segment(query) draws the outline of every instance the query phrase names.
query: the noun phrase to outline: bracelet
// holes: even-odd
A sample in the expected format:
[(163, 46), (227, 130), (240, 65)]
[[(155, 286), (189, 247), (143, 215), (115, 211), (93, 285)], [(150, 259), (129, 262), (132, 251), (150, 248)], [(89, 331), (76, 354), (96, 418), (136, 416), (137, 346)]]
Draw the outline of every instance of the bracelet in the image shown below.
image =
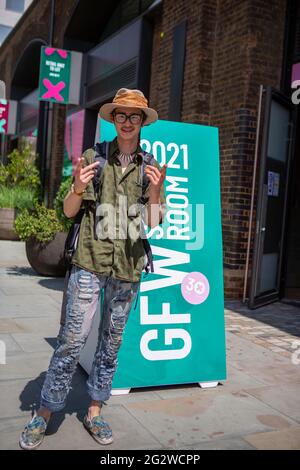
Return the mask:
[(79, 196), (83, 196), (82, 195), (86, 190), (81, 191), (83, 192), (78, 192), (76, 191), (74, 183), (72, 183), (71, 188), (71, 192), (74, 193)]

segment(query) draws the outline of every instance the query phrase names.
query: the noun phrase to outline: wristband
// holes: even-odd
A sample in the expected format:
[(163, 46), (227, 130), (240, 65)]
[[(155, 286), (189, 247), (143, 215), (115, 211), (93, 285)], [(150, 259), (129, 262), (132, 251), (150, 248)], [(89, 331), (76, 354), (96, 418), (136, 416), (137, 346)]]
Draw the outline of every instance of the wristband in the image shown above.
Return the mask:
[(71, 192), (74, 193), (79, 196), (83, 196), (82, 195), (85, 191), (84, 189), (82, 192), (78, 192), (76, 191), (74, 183), (72, 183), (71, 188)]

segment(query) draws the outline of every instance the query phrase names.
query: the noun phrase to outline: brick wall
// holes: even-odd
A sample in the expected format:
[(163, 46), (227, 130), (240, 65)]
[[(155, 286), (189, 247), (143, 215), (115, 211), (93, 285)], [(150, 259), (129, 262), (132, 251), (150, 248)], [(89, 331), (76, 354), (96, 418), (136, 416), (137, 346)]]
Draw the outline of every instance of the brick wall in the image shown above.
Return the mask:
[(214, 42), (214, 26), (216, 7), (216, 1), (206, 1), (192, 0), (185, 2), (178, 0), (164, 0), (162, 13), (156, 16), (154, 32), (152, 69), (150, 91), (150, 97), (151, 105), (157, 109), (161, 119), (168, 119), (169, 99), (173, 45), (173, 28), (182, 21), (187, 19), (185, 68), (182, 95), (182, 118), (183, 122), (208, 123), (209, 117), (210, 85), (212, 66), (212, 57)]
[(259, 84), (270, 85), (276, 88), (280, 87), (283, 47), (286, 0), (275, 0), (271, 2), (263, 0), (246, 0), (237, 2), (233, 0), (218, 0), (211, 94), (210, 124), (219, 127), (220, 137), (221, 168), (222, 220), (223, 233), (225, 294), (227, 298), (242, 297), (244, 277), (252, 180), (259, 92)]
[[(225, 296), (229, 298), (240, 298), (243, 292), (250, 209), (259, 89), (260, 84), (280, 87), (284, 33), (286, 0), (276, 0), (271, 2), (267, 0), (220, 0), (216, 1), (194, 0), (183, 2), (179, 0), (164, 0), (162, 15), (155, 21), (153, 57), (150, 96), (151, 105), (157, 108), (162, 119), (168, 119), (170, 81), (171, 77), (172, 45), (173, 28), (178, 23), (187, 18), (186, 54), (183, 89), (182, 112), (182, 121), (213, 125), (219, 127), (222, 213)], [(251, 267), (252, 244), (251, 243), (250, 262)]]

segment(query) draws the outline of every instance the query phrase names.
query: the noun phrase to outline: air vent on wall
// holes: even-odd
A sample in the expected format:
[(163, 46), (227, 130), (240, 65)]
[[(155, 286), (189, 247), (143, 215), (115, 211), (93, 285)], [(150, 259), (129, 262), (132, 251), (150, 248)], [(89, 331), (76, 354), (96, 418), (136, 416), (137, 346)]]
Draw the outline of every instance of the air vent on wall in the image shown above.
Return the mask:
[(124, 27), (88, 52), (85, 58), (84, 76), (85, 90), (83, 101), (83, 107), (88, 108), (94, 108), (104, 102), (113, 97), (117, 89), (122, 87), (135, 88), (139, 88), (146, 94), (148, 94), (150, 79), (152, 48), (153, 36), (152, 25), (143, 17), (136, 20)]
[(135, 86), (137, 67), (137, 59), (135, 61), (121, 67), (116, 70), (112, 73), (107, 75), (103, 78), (95, 82), (87, 87), (86, 101), (90, 103), (95, 102), (100, 102), (104, 101), (111, 96), (111, 91), (125, 86), (129, 88)]

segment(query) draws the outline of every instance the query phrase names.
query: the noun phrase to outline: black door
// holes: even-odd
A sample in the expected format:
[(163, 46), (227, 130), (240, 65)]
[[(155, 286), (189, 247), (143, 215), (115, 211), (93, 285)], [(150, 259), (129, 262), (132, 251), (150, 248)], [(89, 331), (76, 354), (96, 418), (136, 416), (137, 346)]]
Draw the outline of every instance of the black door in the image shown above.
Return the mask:
[(253, 253), (253, 262), (248, 307), (253, 308), (279, 300), (281, 277), (283, 246), (286, 218), (288, 186), (293, 134), (294, 105), (291, 100), (278, 91), (267, 86), (265, 95), (264, 112), (264, 119), (260, 157), (258, 194), (256, 214), (256, 226)]

